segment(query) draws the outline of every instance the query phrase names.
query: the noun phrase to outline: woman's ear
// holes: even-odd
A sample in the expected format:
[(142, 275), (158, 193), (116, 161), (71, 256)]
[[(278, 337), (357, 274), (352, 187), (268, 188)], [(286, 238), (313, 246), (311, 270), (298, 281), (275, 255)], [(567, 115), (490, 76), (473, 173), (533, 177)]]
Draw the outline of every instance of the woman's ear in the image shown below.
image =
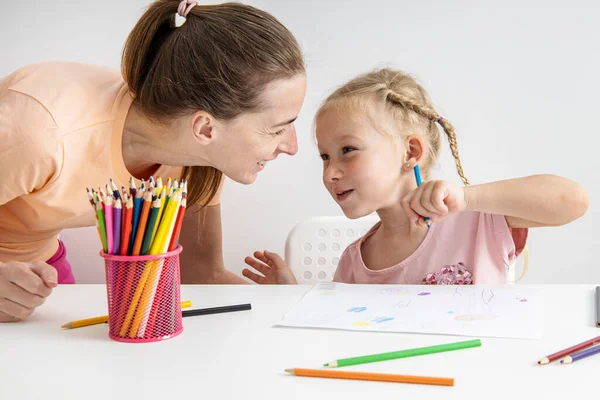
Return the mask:
[(405, 162), (404, 166), (408, 169), (412, 169), (415, 165), (420, 164), (424, 161), (425, 152), (426, 150), (425, 143), (420, 136), (410, 136), (406, 138), (405, 146), (406, 150), (405, 157)]
[(210, 114), (204, 111), (198, 111), (193, 115), (192, 124), (192, 132), (195, 139), (202, 145), (206, 145), (214, 140), (216, 119)]

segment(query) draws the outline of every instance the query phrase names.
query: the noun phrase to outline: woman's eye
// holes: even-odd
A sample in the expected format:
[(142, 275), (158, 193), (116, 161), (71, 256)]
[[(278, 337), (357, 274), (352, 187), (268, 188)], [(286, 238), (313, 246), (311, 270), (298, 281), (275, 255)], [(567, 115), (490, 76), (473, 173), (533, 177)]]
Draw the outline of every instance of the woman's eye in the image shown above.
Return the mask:
[(282, 134), (284, 133), (284, 129), (282, 129), (278, 131), (273, 133), (272, 134), (277, 136)]

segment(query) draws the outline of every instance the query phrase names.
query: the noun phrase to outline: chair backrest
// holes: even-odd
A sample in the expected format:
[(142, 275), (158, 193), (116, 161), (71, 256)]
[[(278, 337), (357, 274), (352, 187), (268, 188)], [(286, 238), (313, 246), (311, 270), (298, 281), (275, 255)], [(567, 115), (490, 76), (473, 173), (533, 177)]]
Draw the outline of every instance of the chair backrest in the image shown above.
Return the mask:
[[(380, 220), (377, 216), (373, 214), (353, 221), (343, 216), (325, 216), (309, 218), (297, 224), (288, 235), (285, 247), (285, 260), (292, 270), (299, 284), (314, 284), (320, 281), (331, 281), (342, 253), (348, 245), (363, 235)], [(527, 252), (523, 252), (508, 268), (507, 283), (512, 284), (516, 283), (516, 270), (521, 269), (520, 264), (526, 263)]]
[(292, 270), (299, 284), (314, 284), (320, 281), (331, 281), (342, 253), (348, 245), (366, 233), (380, 219), (374, 214), (354, 220), (349, 219), (344, 216), (326, 216), (310, 218), (300, 222), (291, 230), (287, 238), (285, 248), (285, 260)]

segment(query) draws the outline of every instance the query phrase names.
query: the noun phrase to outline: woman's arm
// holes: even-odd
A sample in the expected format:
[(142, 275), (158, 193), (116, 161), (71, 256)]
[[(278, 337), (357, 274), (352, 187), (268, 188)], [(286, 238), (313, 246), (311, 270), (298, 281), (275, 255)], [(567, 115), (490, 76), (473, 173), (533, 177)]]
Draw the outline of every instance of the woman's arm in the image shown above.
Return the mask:
[(181, 230), (180, 244), (184, 247), (180, 257), (181, 271), (181, 283), (186, 284), (248, 284), (243, 278), (225, 269), (222, 250), (222, 233), (220, 205), (207, 206), (206, 208), (199, 212), (196, 206), (190, 207), (186, 212)]
[(564, 225), (584, 215), (587, 210), (589, 201), (586, 190), (575, 182), (565, 178), (553, 175), (535, 175), (522, 178), (501, 181), (465, 187), (464, 192), (467, 210), (504, 215), (510, 228), (522, 228)]

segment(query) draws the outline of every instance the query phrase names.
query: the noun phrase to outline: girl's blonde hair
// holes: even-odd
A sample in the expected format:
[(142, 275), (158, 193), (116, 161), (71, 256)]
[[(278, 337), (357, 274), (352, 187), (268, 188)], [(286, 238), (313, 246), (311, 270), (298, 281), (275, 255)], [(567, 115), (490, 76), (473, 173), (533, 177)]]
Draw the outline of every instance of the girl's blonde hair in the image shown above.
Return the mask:
[[(368, 115), (372, 123), (381, 131), (393, 137), (398, 137), (401, 132), (409, 132), (420, 135), (428, 145), (428, 159), (425, 164), (420, 167), (425, 179), (429, 179), (429, 172), (431, 167), (438, 158), (441, 146), (441, 139), (437, 124), (441, 126), (446, 134), (452, 154), (454, 158), (458, 174), (466, 187), (470, 183), (465, 176), (458, 151), (456, 133), (451, 123), (436, 112), (425, 89), (417, 83), (415, 79), (402, 71), (383, 68), (359, 76), (344, 84), (327, 97), (318, 110), (315, 117), (315, 121), (327, 110), (333, 108), (346, 110), (350, 109), (354, 110), (358, 109)], [(392, 118), (395, 133), (385, 129), (380, 120), (369, 114), (372, 106), (382, 105)], [(529, 253), (527, 246), (523, 249), (524, 265), (522, 273), (516, 281), (520, 281), (526, 273), (529, 262)]]
[[(333, 107), (341, 108), (348, 107), (354, 108), (359, 107), (368, 114), (369, 105), (382, 105), (392, 118), (395, 134), (384, 128), (379, 120), (371, 116), (371, 121), (383, 132), (395, 137), (401, 132), (409, 131), (422, 137), (428, 143), (428, 162), (420, 167), (424, 177), (428, 180), (430, 168), (438, 157), (441, 145), (441, 139), (437, 124), (441, 125), (447, 136), (452, 154), (454, 158), (458, 174), (465, 185), (470, 185), (464, 173), (459, 155), (455, 129), (448, 120), (440, 117), (433, 107), (426, 91), (418, 84), (414, 78), (401, 71), (384, 68), (361, 75), (351, 80), (333, 92), (320, 106), (315, 117), (315, 122), (324, 111)], [(369, 103), (370, 99), (378, 104)]]

